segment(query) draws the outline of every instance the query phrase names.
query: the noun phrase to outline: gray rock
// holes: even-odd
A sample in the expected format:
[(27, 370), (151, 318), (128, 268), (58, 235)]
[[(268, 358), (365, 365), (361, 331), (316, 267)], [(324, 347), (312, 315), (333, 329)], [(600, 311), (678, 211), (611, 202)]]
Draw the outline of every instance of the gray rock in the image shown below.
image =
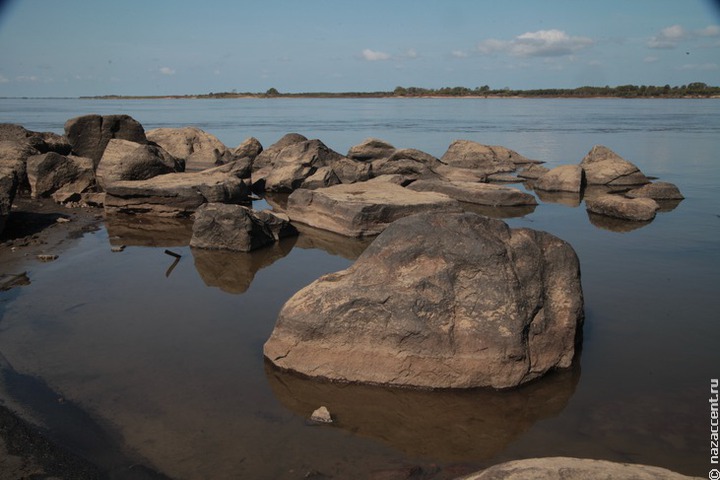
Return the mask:
[(440, 180), (419, 180), (406, 187), (410, 190), (428, 192), (435, 192), (444, 194), (459, 201), (481, 205), (500, 206), (536, 205), (537, 201), (533, 195), (523, 192), (518, 189), (504, 186), (473, 182), (464, 182), (460, 181), (452, 182)]
[(592, 199), (586, 199), (585, 203), (588, 211), (596, 214), (632, 221), (648, 221), (653, 220), (660, 206), (656, 201), (649, 198), (637, 198), (633, 199), (615, 195), (607, 194), (609, 195), (602, 195)]
[(303, 223), (321, 229), (352, 237), (359, 237), (376, 235), (397, 219), (424, 211), (460, 211), (461, 207), (458, 202), (445, 195), (432, 192), (414, 192), (388, 181), (379, 180), (380, 178), (354, 184), (342, 184), (316, 190), (298, 189), (290, 195), (288, 201), (287, 212), (291, 220)]
[(89, 158), (72, 156), (65, 156), (52, 152), (32, 156), (27, 159), (27, 175), (31, 190), (31, 196), (34, 198), (50, 196), (67, 186), (63, 192), (70, 192), (79, 194), (95, 185), (95, 177), (93, 161)]
[(580, 166), (584, 169), (587, 185), (627, 186), (638, 185), (649, 183), (648, 178), (640, 171), (638, 167), (623, 158), (607, 147), (600, 145), (595, 145), (582, 160)]
[(17, 171), (12, 166), (0, 164), (0, 235), (4, 229), (9, 214), (10, 214), (12, 206), (17, 190), (19, 184)]
[(632, 198), (650, 198), (656, 200), (682, 200), (684, 197), (676, 185), (668, 182), (653, 182), (638, 188), (633, 189), (625, 193), (626, 196)]
[(290, 225), (288, 220), (277, 216), (268, 211), (256, 212), (249, 208), (240, 205), (216, 203), (207, 203), (197, 209), (193, 226), (193, 233), (189, 245), (195, 248), (220, 249), (233, 251), (248, 252), (269, 245), (286, 236), (298, 233)]
[(0, 167), (8, 171), (13, 171), (18, 183), (18, 188), (24, 188), (28, 186), (26, 167), (27, 159), (31, 156), (40, 154), (40, 151), (35, 148), (29, 143), (24, 141), (6, 140), (0, 140)]
[(577, 165), (563, 165), (554, 168), (537, 178), (534, 183), (534, 188), (541, 190), (580, 193), (583, 183), (583, 168)]
[(473, 141), (465, 140), (456, 140), (450, 144), (448, 149), (440, 160), (444, 164), (453, 167), (476, 169), (485, 174), (504, 173), (515, 171), (518, 165), (523, 165), (535, 162), (506, 147), (484, 145)]
[(272, 334), (264, 347), (264, 355), (278, 367), (308, 376), (338, 381), (433, 388), (512, 387), (528, 382), (553, 369), (570, 367), (583, 318), (583, 302), (578, 258), (569, 244), (547, 233), (528, 229), (511, 229), (501, 221), (469, 213), (444, 213), (432, 212), (405, 217), (388, 226), (349, 269), (324, 276), (298, 292), (283, 306)]
[(64, 126), (65, 134), (72, 148), (72, 152), (79, 156), (91, 158), (97, 166), (109, 141), (114, 138), (126, 140), (138, 143), (147, 143), (145, 132), (141, 124), (128, 115), (85, 115), (68, 120)]
[(548, 168), (541, 165), (536, 164), (532, 164), (525, 167), (518, 172), (517, 176), (524, 179), (536, 179), (549, 171)]
[(215, 136), (195, 127), (184, 127), (180, 128), (160, 128), (147, 131), (147, 138), (161, 147), (176, 158), (185, 161), (185, 170), (189, 172), (195, 172), (218, 166), (234, 160), (233, 152), (229, 149)]
[(396, 150), (394, 146), (382, 140), (375, 138), (367, 138), (361, 143), (350, 148), (347, 154), (347, 157), (354, 160), (365, 162), (371, 162), (375, 160), (388, 158), (395, 153)]
[(128, 180), (132, 181), (148, 179), (158, 175), (176, 172), (183, 172), (184, 164), (161, 147), (155, 145), (141, 144), (119, 139), (111, 139), (108, 143), (96, 171), (97, 181), (100, 187), (105, 189), (107, 185), (114, 182)]
[(250, 189), (239, 176), (241, 169), (235, 162), (199, 172), (191, 173), (170, 173), (139, 181), (118, 181), (107, 186), (104, 208), (107, 214), (124, 213), (142, 213), (163, 216), (186, 216), (192, 213), (202, 204), (211, 202), (226, 203), (237, 203), (249, 200)]
[(682, 480), (699, 479), (703, 477), (690, 477), (658, 467), (637, 464), (619, 463), (602, 460), (561, 457), (550, 457), (546, 458), (535, 458), (511, 461), (494, 466), (480, 472), (466, 476), (461, 480), (524, 480), (528, 479), (541, 480), (632, 480)]
[(50, 132), (36, 132), (28, 130), (19, 125), (4, 123), (0, 125), (0, 141), (14, 141), (28, 144), (34, 148), (40, 153), (54, 152), (63, 155), (67, 155), (71, 153), (71, 147), (66, 137)]
[[(274, 165), (275, 158), (284, 148), (296, 143), (304, 142), (308, 140), (305, 136), (297, 133), (288, 133), (282, 137), (276, 142), (266, 149), (265, 149), (254, 159), (252, 169), (253, 173), (259, 170), (271, 167)], [(253, 183), (256, 183), (255, 175), (253, 175)]]
[(430, 178), (437, 178), (438, 174), (434, 171), (442, 165), (438, 159), (431, 155), (416, 149), (402, 149), (394, 151), (389, 157), (375, 160), (372, 163), (372, 176), (391, 175), (401, 175), (409, 179)]

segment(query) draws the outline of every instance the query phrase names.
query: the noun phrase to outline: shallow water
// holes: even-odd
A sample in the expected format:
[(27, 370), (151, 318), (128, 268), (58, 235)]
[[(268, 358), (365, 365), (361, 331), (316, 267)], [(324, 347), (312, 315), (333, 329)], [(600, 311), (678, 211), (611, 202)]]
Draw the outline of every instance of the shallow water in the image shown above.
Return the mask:
[[(364, 478), (417, 465), (443, 479), (508, 459), (563, 455), (652, 464), (703, 477), (708, 472), (709, 381), (719, 376), (720, 213), (718, 153), (720, 145), (720, 100), (572, 100), (368, 99), (364, 100), (270, 99), (265, 100), (102, 101), (80, 100), (0, 100), (0, 122), (20, 123), (30, 129), (60, 132), (66, 119), (85, 113), (128, 113), (149, 128), (197, 125), (233, 147), (252, 134), (267, 146), (291, 130), (322, 141), (342, 153), (370, 135), (440, 156), (454, 138), (503, 145), (553, 166), (578, 162), (594, 144), (604, 144), (639, 166), (644, 173), (678, 184), (686, 199), (648, 224), (636, 225), (589, 216), (579, 198), (542, 198), (534, 211), (482, 212), (507, 217), (509, 225), (546, 230), (570, 242), (580, 257), (586, 306), (583, 350), (574, 368), (511, 392), (422, 392), (324, 384), (278, 373), (263, 363), (262, 349), (282, 305), (294, 292), (323, 274), (348, 267), (368, 243), (304, 228), (300, 237), (251, 254), (207, 252), (188, 248), (189, 224), (177, 220), (139, 224), (125, 217), (108, 218), (103, 230), (84, 236), (55, 262), (28, 266), (30, 285), (0, 293), (0, 352), (16, 374), (38, 379), (69, 404), (78, 406), (114, 439), (109, 445), (173, 478), (300, 478), (312, 471), (339, 478)], [(333, 427), (307, 426), (305, 419), (322, 402), (338, 417)], [(52, 427), (59, 438), (71, 443), (60, 422)], [(166, 248), (183, 255), (177, 265), (165, 252)], [(97, 461), (109, 463), (107, 452), (91, 452)], [(111, 252), (111, 245), (127, 245), (123, 252)]]

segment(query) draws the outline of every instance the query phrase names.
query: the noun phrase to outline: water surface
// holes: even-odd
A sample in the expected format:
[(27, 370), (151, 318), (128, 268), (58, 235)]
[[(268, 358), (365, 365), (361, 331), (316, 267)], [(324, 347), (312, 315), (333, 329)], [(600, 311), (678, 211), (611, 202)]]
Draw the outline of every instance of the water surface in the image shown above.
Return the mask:
[[(194, 125), (216, 135), (231, 148), (253, 135), (267, 147), (287, 132), (299, 132), (342, 153), (368, 136), (379, 137), (401, 148), (417, 148), (440, 157), (455, 138), (505, 146), (552, 166), (578, 162), (596, 143), (608, 146), (650, 175), (677, 184), (687, 198), (648, 224), (630, 224), (589, 217), (580, 198), (540, 197), (540, 205), (532, 211), (505, 212), (509, 225), (546, 230), (570, 242), (580, 257), (586, 306), (583, 348), (575, 367), (512, 392), (421, 392), (323, 384), (276, 372), (262, 361), (262, 347), (285, 300), (320, 275), (348, 267), (367, 244), (310, 229), (269, 249), (243, 255), (200, 251), (188, 247), (189, 225), (179, 220), (139, 224), (125, 217), (108, 218), (103, 229), (83, 237), (54, 263), (28, 265), (30, 285), (0, 294), (0, 351), (15, 373), (39, 379), (69, 403), (79, 406), (116, 440), (115, 446), (172, 478), (302, 478), (310, 471), (340, 478), (362, 478), (418, 464), (441, 479), (513, 458), (566, 455), (651, 464), (694, 475), (707, 475), (708, 383), (719, 376), (720, 217), (718, 152), (720, 148), (720, 100), (339, 99), (156, 100), (150, 101), (0, 100), (0, 122), (17, 122), (32, 130), (61, 132), (66, 119), (86, 113), (129, 113), (147, 128)], [(334, 427), (309, 427), (304, 420), (322, 403), (339, 419)], [(165, 248), (183, 255), (174, 269)], [(111, 252), (111, 245), (128, 245), (123, 252)]]

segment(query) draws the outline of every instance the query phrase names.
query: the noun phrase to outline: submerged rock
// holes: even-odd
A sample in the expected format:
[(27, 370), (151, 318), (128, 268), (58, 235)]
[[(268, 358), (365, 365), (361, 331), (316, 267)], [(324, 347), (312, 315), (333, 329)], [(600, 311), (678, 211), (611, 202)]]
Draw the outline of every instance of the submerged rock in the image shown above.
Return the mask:
[(578, 258), (570, 245), (548, 233), (525, 229), (510, 229), (505, 223), (470, 213), (433, 213), (416, 214), (392, 223), (348, 269), (322, 277), (296, 294), (283, 306), (272, 334), (264, 347), (264, 355), (279, 368), (337, 381), (434, 388), (513, 387), (530, 381), (555, 368), (570, 367), (583, 318), (583, 302)]
[(445, 195), (432, 192), (415, 192), (380, 178), (354, 184), (343, 184), (315, 190), (299, 189), (292, 193), (288, 200), (287, 212), (291, 220), (347, 236), (358, 237), (376, 235), (397, 219), (424, 211), (460, 211), (461, 207), (458, 202)]
[(659, 208), (657, 202), (649, 198), (639, 198), (631, 199), (616, 195), (607, 194), (591, 199), (586, 199), (586, 206), (588, 211), (597, 214), (632, 221), (648, 221), (654, 219), (655, 215)]
[(632, 198), (650, 198), (656, 200), (682, 200), (684, 197), (677, 186), (668, 182), (653, 182), (638, 188), (633, 189), (625, 193), (626, 196)]

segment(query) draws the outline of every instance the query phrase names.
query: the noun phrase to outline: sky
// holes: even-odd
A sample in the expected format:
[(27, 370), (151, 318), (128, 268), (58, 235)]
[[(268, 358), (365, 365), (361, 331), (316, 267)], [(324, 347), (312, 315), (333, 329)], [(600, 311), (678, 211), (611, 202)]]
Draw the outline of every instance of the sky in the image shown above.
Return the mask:
[(0, 97), (45, 96), (202, 94), (212, 92), (264, 92), (272, 87), (282, 92), (392, 91), (396, 86), (434, 88), (453, 86), (522, 89), (617, 85), (682, 85), (697, 81), (720, 86), (720, 0), (205, 0), (0, 0)]

